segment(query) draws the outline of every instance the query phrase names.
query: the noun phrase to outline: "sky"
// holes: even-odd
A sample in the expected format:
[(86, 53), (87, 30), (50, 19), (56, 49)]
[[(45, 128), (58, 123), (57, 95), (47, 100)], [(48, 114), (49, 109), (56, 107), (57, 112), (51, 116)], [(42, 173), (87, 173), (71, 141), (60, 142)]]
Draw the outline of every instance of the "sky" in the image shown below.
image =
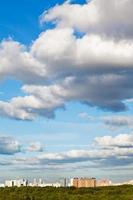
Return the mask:
[(115, 182), (120, 182), (133, 179), (133, 95), (133, 26), (132, 17), (133, 7), (132, 0), (93, 0), (89, 1), (79, 0), (66, 1), (60, 0), (53, 0), (49, 1), (41, 0), (25, 0), (21, 1), (13, 0), (1, 0), (0, 5), (0, 173), (0, 180), (1, 182), (7, 179), (28, 178), (30, 181), (34, 178), (42, 178), (48, 181), (54, 181), (60, 178), (85, 177), (95, 177), (98, 179), (109, 179)]

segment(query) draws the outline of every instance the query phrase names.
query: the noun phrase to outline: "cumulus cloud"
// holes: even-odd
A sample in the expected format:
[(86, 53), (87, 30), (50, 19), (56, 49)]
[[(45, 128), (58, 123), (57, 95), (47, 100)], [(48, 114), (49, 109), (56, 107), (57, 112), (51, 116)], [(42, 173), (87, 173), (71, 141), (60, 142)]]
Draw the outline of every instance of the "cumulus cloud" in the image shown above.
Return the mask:
[(28, 82), (33, 80), (34, 78), (34, 82), (38, 77), (40, 77), (44, 76), (45, 72), (43, 67), (29, 52), (27, 47), (20, 43), (11, 39), (7, 39), (9, 40), (3, 40), (0, 44), (0, 66), (1, 64), (0, 73), (0, 77), (3, 78), (7, 78), (9, 77), (17, 79), (17, 80), (28, 81)]
[(61, 5), (57, 5), (53, 8), (49, 9), (49, 10), (44, 12), (40, 18), (41, 23), (49, 22), (49, 21), (53, 23), (58, 25), (60, 27), (71, 27), (79, 31), (84, 32), (95, 32), (100, 34), (104, 34), (115, 37), (132, 37), (133, 35), (133, 31), (132, 27), (133, 23), (131, 19), (133, 10), (132, 0), (112, 0), (108, 2), (105, 0), (93, 0), (81, 5), (77, 4), (73, 4), (69, 2), (65, 2), (65, 3)]
[(60, 87), (57, 87), (56, 85), (52, 87), (51, 86), (47, 87), (48, 86), (25, 86), (23, 89), (29, 93), (30, 93), (30, 95), (22, 97), (18, 97), (11, 99), (11, 101), (10, 102), (6, 102), (0, 101), (0, 111), (1, 115), (6, 116), (12, 118), (23, 120), (31, 120), (35, 119), (35, 117), (39, 115), (42, 116), (49, 118), (55, 117), (54, 116), (54, 111), (58, 108), (64, 106), (64, 102), (62, 97), (60, 97), (61, 95), (59, 91), (57, 90), (60, 90)]
[(99, 145), (99, 146), (108, 148), (109, 147), (122, 147), (120, 148), (129, 147), (133, 147), (133, 135), (123, 134), (121, 134), (114, 137), (110, 136), (99, 137), (95, 138), (96, 143)]
[[(75, 101), (79, 101), (87, 104), (91, 106), (96, 106), (107, 110), (119, 111), (127, 109), (123, 102), (124, 98), (130, 97), (132, 93), (132, 88), (127, 88), (126, 90), (126, 86), (129, 82), (129, 79), (125, 80), (125, 77), (118, 75), (108, 75), (106, 76), (102, 75), (99, 76), (91, 76), (82, 78), (72, 77), (67, 78), (60, 84), (56, 84), (48, 86), (28, 85), (24, 85), (23, 90), (27, 93), (29, 93), (29, 95), (22, 97), (16, 97), (11, 99), (11, 101), (7, 102), (0, 101), (0, 111), (1, 115), (2, 115), (18, 119), (27, 120), (32, 120), (38, 115), (50, 118), (54, 117), (54, 113), (56, 109), (64, 107), (66, 102)], [(125, 86), (125, 91), (124, 89)]]
[(43, 152), (43, 147), (40, 142), (34, 142), (30, 143), (30, 144), (27, 149), (28, 152)]
[(18, 141), (10, 137), (0, 137), (0, 154), (13, 155), (16, 153), (22, 152), (21, 151), (21, 146)]
[(34, 42), (31, 48), (31, 53), (40, 61), (44, 64), (45, 63), (44, 67), (46, 71), (46, 75), (50, 78), (50, 76), (59, 78), (59, 76), (69, 76), (73, 74), (77, 76), (79, 74), (84, 74), (88, 72), (88, 74), (97, 73), (95, 74), (102, 73), (113, 72), (113, 69), (122, 71), (127, 69), (131, 70), (133, 62), (132, 63), (133, 46), (133, 42), (123, 39), (119, 41), (115, 41), (112, 39), (108, 39), (104, 37), (100, 36), (96, 34), (87, 34), (81, 38), (77, 38), (74, 34), (74, 30), (69, 28), (56, 28), (52, 30), (48, 30), (40, 35), (38, 39)]
[[(95, 106), (105, 110), (118, 111), (123, 111), (127, 109), (125, 101), (133, 98), (133, 84), (132, 80), (133, 70), (133, 38), (127, 39), (127, 32), (122, 32), (121, 28), (121, 21), (125, 26), (122, 25), (124, 31), (127, 30), (128, 22), (133, 23), (129, 19), (132, 8), (131, 0), (122, 0), (121, 2), (117, 0), (113, 0), (108, 3), (104, 0), (93, 0), (83, 5), (73, 4), (67, 2), (63, 5), (59, 5), (49, 10), (42, 15), (42, 21), (52, 21), (56, 20), (56, 27), (51, 30), (47, 30), (41, 33), (35, 41), (30, 46), (26, 46), (10, 39), (2, 41), (0, 44), (0, 75), (1, 79), (6, 79), (11, 78), (21, 80), (23, 85), (22, 89), (25, 96), (18, 96), (14, 97), (8, 101), (0, 101), (0, 115), (21, 120), (32, 120), (39, 116), (43, 116), (49, 118), (54, 118), (56, 109), (60, 108), (64, 108), (67, 102), (76, 101), (83, 103), (85, 103), (90, 106)], [(119, 39), (118, 41), (114, 36), (106, 37), (106, 30), (117, 30)], [(83, 29), (85, 33), (82, 37), (78, 37), (75, 33), (75, 26), (77, 30)], [(90, 32), (87, 28), (93, 26), (98, 30)], [(99, 34), (99, 30), (103, 30), (105, 34)], [(119, 37), (119, 33), (123, 33), (123, 37)], [(98, 28), (99, 24), (104, 27), (100, 29)], [(123, 12), (126, 15), (123, 20)], [(109, 12), (108, 6), (112, 10)], [(64, 12), (64, 10), (69, 10), (69, 12)], [(116, 24), (119, 29), (115, 28)], [(75, 16), (82, 16), (80, 18)], [(81, 29), (81, 24), (83, 25)]]

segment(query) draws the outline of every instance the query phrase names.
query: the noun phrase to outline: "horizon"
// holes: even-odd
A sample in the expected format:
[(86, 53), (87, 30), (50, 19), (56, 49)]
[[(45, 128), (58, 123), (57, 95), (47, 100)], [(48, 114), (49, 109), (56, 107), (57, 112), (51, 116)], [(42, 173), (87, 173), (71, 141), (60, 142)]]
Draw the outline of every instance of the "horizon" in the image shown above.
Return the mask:
[(41, 177), (47, 177), (51, 180), (57, 180), (61, 177), (97, 177), (97, 179), (107, 179), (113, 182), (122, 182), (133, 179), (133, 95), (133, 31), (131, 18), (133, 10), (133, 5), (131, 0), (111, 0), (108, 4), (106, 0), (69, 0), (65, 1), (61, 0), (52, 0), (48, 1), (42, 0), (23, 0), (23, 2), (5, 0), (1, 2), (0, 11), (0, 173), (0, 182), (7, 179), (13, 179), (13, 177), (26, 177), (30, 180)]
[[(106, 179), (106, 177), (103, 179), (98, 179), (95, 177), (86, 177), (88, 176), (84, 177), (81, 176), (77, 177), (61, 177), (58, 179), (49, 180), (47, 176), (47, 179), (42, 177), (30, 179), (30, 180), (25, 177), (11, 179), (7, 179), (2, 182), (0, 182), (0, 184), (6, 184), (6, 182), (15, 181), (25, 181), (23, 182), (27, 181), (28, 185), (30, 184), (34, 184), (34, 183), (38, 185), (39, 186), (38, 184), (53, 184), (58, 183), (62, 184), (66, 179), (68, 186), (70, 186), (71, 182), (73, 182), (74, 179), (79, 179), (77, 180), (84, 179), (89, 179), (87, 180), (95, 179), (97, 184), (102, 181), (106, 181), (106, 185), (105, 186), (113, 186), (124, 185), (126, 184), (133, 185), (133, 179), (127, 180), (120, 182), (113, 182), (112, 180)], [(104, 187), (104, 185), (102, 186)]]

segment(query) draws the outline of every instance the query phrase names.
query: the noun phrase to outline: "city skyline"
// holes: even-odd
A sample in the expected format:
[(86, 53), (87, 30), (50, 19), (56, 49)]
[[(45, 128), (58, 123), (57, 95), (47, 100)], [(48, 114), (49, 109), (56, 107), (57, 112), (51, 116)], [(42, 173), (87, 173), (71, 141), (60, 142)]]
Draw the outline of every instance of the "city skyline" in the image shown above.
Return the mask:
[(60, 0), (53, 0), (49, 1), (41, 0), (23, 0), (23, 2), (5, 0), (1, 1), (0, 12), (0, 175), (0, 182), (6, 179), (20, 178), (25, 177), (30, 180), (34, 177), (37, 178), (44, 176), (51, 180), (56, 180), (62, 177), (96, 177), (100, 179), (106, 178), (115, 182), (123, 182), (127, 180), (133, 179), (132, 173), (133, 167), (133, 86), (132, 82), (133, 72), (133, 34), (131, 17), (133, 10), (133, 5), (131, 0), (111, 0), (107, 4), (107, 0), (70, 0), (66, 1)]
[(86, 188), (93, 187), (91, 188), (100, 187), (116, 186), (129, 185), (133, 185), (133, 180), (127, 180), (124, 182), (112, 182), (111, 180), (105, 179), (99, 179), (92, 177), (74, 177), (70, 178), (61, 178), (57, 180), (53, 181), (50, 181), (43, 178), (37, 178), (39, 179), (34, 178), (33, 180), (29, 180), (26, 178), (6, 180), (5, 181), (0, 183), (0, 188), (5, 187), (19, 187), (23, 186), (38, 187), (49, 187), (47, 186), (54, 187), (69, 187), (82, 188)]

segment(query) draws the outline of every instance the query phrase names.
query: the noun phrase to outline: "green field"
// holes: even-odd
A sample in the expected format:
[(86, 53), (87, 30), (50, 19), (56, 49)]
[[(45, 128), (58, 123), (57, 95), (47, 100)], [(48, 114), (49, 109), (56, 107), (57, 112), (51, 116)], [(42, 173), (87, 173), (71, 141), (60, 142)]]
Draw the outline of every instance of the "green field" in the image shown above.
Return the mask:
[(133, 186), (129, 186), (125, 185), (126, 186), (110, 187), (90, 188), (82, 188), (78, 189), (74, 188), (56, 188), (48, 187), (44, 188), (34, 187), (27, 187), (15, 188), (17, 187), (11, 188), (1, 188), (0, 191), (0, 200), (133, 200)]

